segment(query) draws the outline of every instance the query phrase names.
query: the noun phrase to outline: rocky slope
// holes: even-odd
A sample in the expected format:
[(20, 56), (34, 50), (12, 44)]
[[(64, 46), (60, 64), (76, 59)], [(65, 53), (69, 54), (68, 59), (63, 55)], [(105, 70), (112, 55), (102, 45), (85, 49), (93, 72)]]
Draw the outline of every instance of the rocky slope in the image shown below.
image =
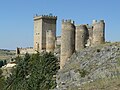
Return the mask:
[(106, 44), (94, 47), (90, 47), (82, 50), (79, 52), (74, 53), (68, 60), (65, 65), (63, 69), (58, 71), (57, 78), (57, 89), (55, 90), (120, 90), (120, 43), (106, 43)]

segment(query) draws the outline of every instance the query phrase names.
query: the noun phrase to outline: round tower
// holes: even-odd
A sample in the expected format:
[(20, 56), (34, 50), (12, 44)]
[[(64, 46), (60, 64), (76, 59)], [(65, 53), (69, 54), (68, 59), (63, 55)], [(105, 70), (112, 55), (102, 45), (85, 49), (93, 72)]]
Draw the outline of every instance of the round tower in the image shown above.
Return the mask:
[(87, 29), (86, 25), (78, 25), (80, 26), (76, 26), (76, 30), (75, 41), (75, 49), (76, 51), (80, 51), (81, 49), (85, 48), (85, 44), (87, 43), (88, 36), (89, 37), (88, 33), (88, 29)]
[(46, 51), (49, 52), (53, 52), (55, 48), (55, 36), (52, 30), (47, 30), (46, 33)]
[(61, 70), (65, 64), (66, 60), (70, 57), (72, 57), (70, 56), (74, 53), (75, 49), (75, 29), (74, 22), (70, 21), (72, 20), (68, 20), (64, 21), (63, 19), (62, 23), (62, 27), (61, 42), (61, 50), (60, 65)]
[(104, 20), (100, 20), (100, 21), (93, 24), (93, 40), (92, 44), (94, 45), (103, 44), (105, 41), (105, 25)]

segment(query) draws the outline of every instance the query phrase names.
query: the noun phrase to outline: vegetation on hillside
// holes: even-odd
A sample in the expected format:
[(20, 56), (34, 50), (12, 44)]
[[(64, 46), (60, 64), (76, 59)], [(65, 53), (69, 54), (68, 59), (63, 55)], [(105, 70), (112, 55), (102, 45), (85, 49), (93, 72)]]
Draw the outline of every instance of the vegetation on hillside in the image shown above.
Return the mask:
[(3, 75), (2, 74), (2, 70), (0, 68), (0, 90), (3, 90), (5, 84), (5, 80)]
[(12, 75), (7, 79), (6, 83), (5, 90), (47, 90), (55, 88), (56, 84), (55, 78), (54, 75), (56, 75), (58, 68), (59, 70), (58, 62), (57, 58), (51, 53), (39, 53), (31, 55), (27, 54), (23, 57), (25, 58), (19, 57), (16, 58), (17, 64), (16, 68), (14, 70), (13, 68)]

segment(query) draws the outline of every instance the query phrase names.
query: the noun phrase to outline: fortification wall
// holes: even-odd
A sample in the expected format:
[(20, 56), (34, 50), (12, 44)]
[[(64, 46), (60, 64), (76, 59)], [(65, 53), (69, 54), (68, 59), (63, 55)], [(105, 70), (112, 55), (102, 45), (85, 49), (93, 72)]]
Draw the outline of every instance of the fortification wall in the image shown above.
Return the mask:
[(62, 28), (61, 43), (61, 55), (60, 59), (61, 58), (60, 62), (60, 66), (61, 70), (64, 65), (67, 59), (74, 53), (75, 49), (75, 29), (74, 22), (70, 21), (72, 20), (68, 20), (64, 21), (63, 19), (62, 24)]
[(31, 47), (27, 47), (29, 48), (17, 48), (16, 53), (19, 54), (23, 55), (27, 53), (31, 54), (35, 53), (34, 49)]
[(104, 20), (100, 20), (100, 21), (94, 23), (93, 26), (93, 38), (92, 45), (94, 46), (99, 44), (103, 44), (105, 41), (105, 35), (104, 37), (105, 29), (105, 25)]

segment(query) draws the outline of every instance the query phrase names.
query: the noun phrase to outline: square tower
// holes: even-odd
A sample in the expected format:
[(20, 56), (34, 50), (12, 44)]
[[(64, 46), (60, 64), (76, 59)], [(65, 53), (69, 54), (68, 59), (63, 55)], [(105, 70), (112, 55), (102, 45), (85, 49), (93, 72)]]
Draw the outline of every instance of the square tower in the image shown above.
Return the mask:
[(50, 16), (46, 15), (38, 16), (36, 15), (34, 18), (34, 50), (41, 51), (46, 50), (46, 33), (49, 29), (50, 30), (53, 32), (53, 37), (56, 37), (56, 24), (57, 16)]

